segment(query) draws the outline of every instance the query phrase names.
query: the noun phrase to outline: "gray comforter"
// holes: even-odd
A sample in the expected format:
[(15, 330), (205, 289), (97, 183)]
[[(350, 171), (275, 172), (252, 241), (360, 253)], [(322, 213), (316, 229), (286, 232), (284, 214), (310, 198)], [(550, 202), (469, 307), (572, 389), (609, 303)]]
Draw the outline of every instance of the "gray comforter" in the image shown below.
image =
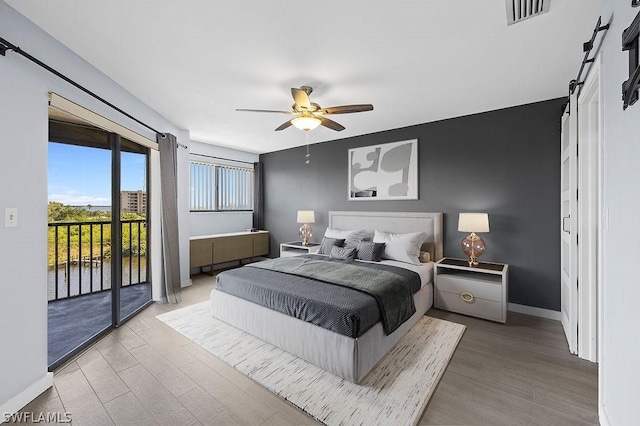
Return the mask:
[[(420, 289), (420, 277), (415, 272), (383, 264), (346, 262), (330, 259), (325, 256), (309, 255), (299, 257), (292, 261), (275, 259), (220, 273), (217, 278), (217, 289), (349, 337), (359, 337), (376, 323), (382, 320), (386, 335), (390, 333), (415, 312), (412, 295)], [(337, 274), (332, 271), (342, 270)]]

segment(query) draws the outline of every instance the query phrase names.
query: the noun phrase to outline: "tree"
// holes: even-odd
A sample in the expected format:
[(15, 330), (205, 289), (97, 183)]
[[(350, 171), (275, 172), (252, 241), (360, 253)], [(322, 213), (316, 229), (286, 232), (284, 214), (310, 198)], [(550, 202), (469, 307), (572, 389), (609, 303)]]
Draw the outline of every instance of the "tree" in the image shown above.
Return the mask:
[[(64, 205), (64, 204), (57, 202), (49, 202), (48, 207), (48, 222), (85, 222), (103, 220), (110, 220), (111, 216), (110, 212), (96, 211), (93, 212), (84, 207)], [(86, 207), (90, 208), (93, 206), (89, 205)]]

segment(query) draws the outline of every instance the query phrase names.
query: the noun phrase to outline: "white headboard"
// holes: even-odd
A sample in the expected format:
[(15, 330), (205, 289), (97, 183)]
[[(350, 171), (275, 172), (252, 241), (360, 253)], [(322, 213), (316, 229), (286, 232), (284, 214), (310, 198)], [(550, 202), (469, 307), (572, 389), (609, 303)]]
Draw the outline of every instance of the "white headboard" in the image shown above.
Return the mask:
[(372, 232), (376, 230), (395, 233), (403, 233), (424, 232), (428, 235), (422, 250), (430, 252), (435, 262), (443, 257), (443, 214), (426, 212), (385, 212), (351, 211), (329, 211), (329, 228), (342, 230), (363, 229)]

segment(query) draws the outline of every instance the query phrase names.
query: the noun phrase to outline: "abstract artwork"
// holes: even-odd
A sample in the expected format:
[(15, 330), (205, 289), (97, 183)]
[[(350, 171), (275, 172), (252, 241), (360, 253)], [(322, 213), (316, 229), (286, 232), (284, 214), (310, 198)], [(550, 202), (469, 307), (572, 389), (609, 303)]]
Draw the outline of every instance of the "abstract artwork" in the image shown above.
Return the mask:
[(349, 200), (414, 200), (418, 199), (417, 139), (351, 149), (348, 151), (349, 163)]

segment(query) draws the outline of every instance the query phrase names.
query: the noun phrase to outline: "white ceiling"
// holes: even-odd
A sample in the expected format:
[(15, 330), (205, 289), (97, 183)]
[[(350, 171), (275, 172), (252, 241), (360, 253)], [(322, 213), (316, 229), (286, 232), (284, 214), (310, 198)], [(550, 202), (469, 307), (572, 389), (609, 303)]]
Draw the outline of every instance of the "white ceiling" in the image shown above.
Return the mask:
[(340, 133), (321, 127), (308, 133), (311, 144), (549, 99), (566, 95), (569, 80), (575, 78), (583, 56), (581, 44), (589, 39), (600, 11), (601, 0), (551, 0), (550, 12), (508, 27), (504, 0), (407, 0), (399, 2), (375, 0), (325, 1), (195, 0), (5, 0), (12, 6), (176, 125), (190, 131), (191, 139), (258, 153), (268, 152), (306, 144), (305, 133), (293, 127), (277, 132), (273, 130), (289, 117), (284, 115), (236, 112), (234, 108), (289, 109), (293, 102), (289, 88), (308, 84), (315, 89), (310, 99), (324, 107), (346, 104), (373, 103), (375, 111), (330, 116), (347, 128)]

